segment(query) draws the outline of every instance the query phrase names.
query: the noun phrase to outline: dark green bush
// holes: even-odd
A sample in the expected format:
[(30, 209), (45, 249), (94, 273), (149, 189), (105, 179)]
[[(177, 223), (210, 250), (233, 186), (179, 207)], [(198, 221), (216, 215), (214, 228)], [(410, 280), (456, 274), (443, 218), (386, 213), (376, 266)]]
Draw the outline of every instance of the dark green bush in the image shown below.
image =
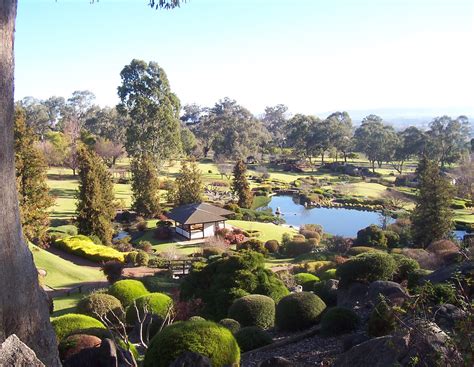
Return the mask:
[(296, 240), (294, 239), (288, 243), (285, 247), (285, 254), (290, 257), (295, 257), (312, 252), (317, 246), (314, 242), (307, 240), (306, 241), (303, 236), (303, 240), (298, 239)]
[(190, 321), (206, 321), (203, 317), (199, 316), (192, 316), (187, 320)]
[(187, 321), (183, 322), (177, 322), (165, 328), (152, 339), (144, 359), (143, 367), (167, 367), (178, 357), (185, 351), (191, 351), (210, 358), (213, 367), (222, 367), (226, 366), (239, 365), (240, 359), (240, 349), (233, 335), (228, 329), (213, 322), (207, 321)]
[(267, 332), (261, 328), (256, 326), (252, 326), (248, 327), (245, 327), (239, 330), (235, 335), (238, 344), (242, 352), (246, 352), (252, 350), (271, 344), (273, 341), (271, 335)]
[(396, 232), (392, 230), (385, 230), (384, 233), (387, 240), (387, 246), (390, 248), (394, 248), (399, 246), (400, 242), (400, 235)]
[(357, 235), (356, 244), (359, 245), (373, 247), (387, 247), (387, 239), (383, 230), (379, 227), (375, 225), (371, 225), (367, 227), (358, 231)]
[(321, 322), (321, 332), (325, 335), (334, 336), (351, 332), (355, 330), (360, 322), (359, 318), (355, 312), (349, 309), (339, 307), (335, 307), (326, 311), (323, 315)]
[[(171, 298), (165, 294), (161, 293), (151, 293), (135, 299), (134, 301), (138, 309), (139, 315), (141, 319), (144, 314), (145, 307), (147, 308), (148, 312), (162, 320), (164, 319), (167, 313), (169, 308), (173, 303)], [(134, 325), (137, 320), (137, 312), (132, 301), (126, 312), (126, 320), (129, 325)]]
[(363, 246), (353, 246), (355, 247), (351, 247), (348, 252), (349, 255), (356, 256), (363, 253), (366, 253), (371, 252), (369, 253), (378, 252), (382, 252), (382, 251), (371, 247)]
[(136, 264), (139, 266), (147, 266), (149, 261), (149, 256), (146, 252), (142, 251), (139, 251), (136, 257)]
[(265, 244), (264, 246), (266, 250), (270, 253), (278, 253), (280, 249), (280, 246), (278, 241), (276, 240), (268, 240)]
[(370, 282), (378, 280), (390, 280), (397, 269), (396, 263), (391, 255), (381, 252), (377, 252), (373, 253), (365, 253), (355, 256), (339, 266), (336, 273), (343, 285), (353, 282)]
[(59, 343), (66, 337), (74, 333), (88, 334), (92, 335), (96, 335), (97, 329), (106, 330), (105, 326), (101, 322), (94, 318), (86, 315), (78, 314), (67, 314), (52, 319), (51, 323), (56, 334), (58, 342)]
[(246, 241), (241, 243), (237, 243), (236, 248), (238, 251), (243, 250), (248, 250), (255, 251), (262, 254), (266, 254), (268, 252), (265, 247), (263, 243), (259, 240), (254, 238), (250, 238), (250, 239)]
[(234, 301), (230, 307), (228, 313), (229, 318), (231, 318), (239, 322), (243, 326), (257, 326), (265, 329), (273, 326), (275, 317), (275, 303), (273, 299), (267, 296), (255, 294), (245, 296)]
[(202, 257), (208, 258), (212, 256), (221, 255), (224, 251), (224, 250), (218, 247), (204, 247), (202, 251), (203, 251)]
[(324, 303), (328, 306), (335, 306), (337, 303), (337, 290), (335, 289), (331, 289), (327, 281), (322, 281), (314, 284), (313, 289), (313, 293), (323, 300)]
[(303, 329), (313, 325), (318, 321), (320, 315), (326, 307), (325, 303), (317, 296), (312, 293), (306, 292), (299, 293), (293, 293), (281, 299), (276, 308), (276, 324), (281, 330), (290, 331)]
[(330, 269), (324, 270), (320, 275), (320, 279), (322, 280), (337, 279), (337, 274), (336, 276), (337, 270), (338, 269), (332, 268)]
[(226, 257), (219, 258), (206, 264), (199, 263), (194, 265), (190, 272), (181, 285), (181, 296), (182, 300), (200, 299), (205, 303), (201, 314), (208, 319), (219, 320), (227, 316), (227, 311), (234, 300), (249, 294), (260, 294), (269, 296), (276, 302), (281, 298), (289, 293), (288, 290), (272, 271), (264, 268), (263, 256), (255, 252), (243, 251)]
[(432, 271), (424, 269), (418, 269), (408, 273), (407, 279), (408, 277), (408, 289), (412, 290), (417, 286), (419, 285), (421, 279), (426, 276), (432, 273)]
[(455, 306), (458, 302), (456, 298), (456, 292), (455, 288), (452, 284), (446, 283), (433, 284), (430, 282), (425, 282), (424, 284), (415, 288), (414, 292), (419, 295), (422, 300), (426, 303), (430, 303), (433, 305), (440, 305), (446, 303), (455, 304)]
[(396, 281), (400, 282), (408, 279), (408, 275), (412, 273), (420, 268), (419, 263), (415, 260), (403, 255), (399, 254), (391, 254), (396, 263), (397, 268), (394, 277)]
[(220, 324), (228, 329), (234, 334), (238, 331), (240, 330), (241, 326), (239, 322), (233, 319), (229, 318), (227, 318), (220, 320), (219, 323)]
[(135, 280), (121, 280), (113, 284), (109, 289), (109, 293), (115, 297), (120, 300), (124, 308), (126, 308), (133, 303), (134, 300), (149, 293), (146, 289), (142, 282)]
[(308, 273), (299, 273), (294, 275), (294, 278), (297, 284), (302, 286), (304, 291), (311, 291), (313, 288), (315, 283), (320, 281), (320, 279), (316, 276), (312, 274)]
[(87, 315), (96, 318), (107, 316), (109, 320), (114, 321), (116, 316), (119, 320), (123, 318), (124, 311), (120, 302), (117, 298), (108, 294), (95, 292), (81, 299), (78, 303), (76, 309), (78, 313)]
[(389, 306), (385, 300), (381, 299), (377, 305), (374, 309), (371, 314), (367, 325), (368, 327), (368, 334), (373, 337), (378, 337), (390, 334), (394, 331), (397, 325), (394, 310)]

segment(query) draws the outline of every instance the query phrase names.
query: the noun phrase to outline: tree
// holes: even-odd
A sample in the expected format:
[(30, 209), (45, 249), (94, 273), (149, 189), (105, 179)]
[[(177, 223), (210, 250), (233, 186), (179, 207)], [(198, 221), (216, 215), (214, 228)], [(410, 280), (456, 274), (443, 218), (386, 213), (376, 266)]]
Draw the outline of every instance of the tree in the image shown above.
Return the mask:
[(113, 167), (118, 159), (124, 154), (124, 147), (119, 143), (108, 140), (103, 138), (98, 138), (94, 145), (94, 149), (97, 154), (102, 158), (109, 168)]
[(15, 114), (15, 161), (18, 193), (18, 197), (23, 234), (30, 241), (41, 247), (45, 247), (47, 238), (47, 232), (49, 225), (49, 217), (48, 208), (53, 204), (53, 200), (49, 193), (49, 188), (46, 182), (46, 164), (41, 152), (36, 146), (36, 136), (32, 128), (27, 126), (25, 112), (21, 107), (16, 109)]
[(134, 158), (131, 163), (132, 181), (132, 209), (139, 215), (147, 217), (156, 217), (161, 213), (160, 198), (159, 190), (160, 186), (156, 167), (153, 162), (152, 157), (145, 155), (139, 158)]
[(136, 158), (147, 154), (158, 160), (168, 159), (175, 154), (181, 152), (179, 112), (180, 106), (179, 98), (171, 91), (168, 79), (164, 70), (155, 62), (146, 62), (134, 59), (130, 64), (125, 66), (121, 72), (122, 85), (118, 87), (118, 94), (121, 101), (117, 107), (120, 114), (130, 118), (130, 122), (127, 127), (125, 147), (129, 156)]
[(287, 130), (287, 145), (293, 149), (295, 153), (309, 159), (311, 164), (312, 157), (317, 154), (319, 154), (319, 148), (315, 140), (314, 131), (316, 130), (316, 126), (320, 123), (320, 119), (314, 116), (312, 116), (297, 114), (288, 121)]
[[(59, 358), (55, 334), (49, 320), (49, 302), (43, 290), (39, 287), (37, 273), (32, 256), (23, 238), (20, 219), (16, 186), (15, 182), (14, 145), (14, 34), (17, 4), (17, 0), (0, 0), (0, 32), (2, 43), (0, 50), (0, 132), (0, 199), (0, 207), (4, 210), (3, 219), (0, 223), (0, 284), (2, 291), (0, 295), (0, 342), (4, 341), (9, 335), (15, 334), (34, 351), (40, 360), (49, 367), (57, 367), (61, 365)], [(180, 5), (180, 0), (150, 0), (149, 5), (158, 8), (172, 8)]]
[(398, 143), (395, 150), (394, 157), (394, 161), (391, 165), (401, 174), (403, 173), (403, 169), (404, 163), (408, 160), (413, 157), (421, 156), (421, 155), (425, 148), (426, 138), (423, 132), (417, 128), (413, 126), (407, 128), (398, 134)]
[(190, 129), (186, 127), (183, 127), (180, 132), (180, 136), (182, 148), (186, 156), (191, 156), (196, 153), (196, 149), (198, 145), (196, 137)]
[(378, 116), (374, 115), (369, 115), (363, 119), (360, 127), (356, 129), (355, 133), (356, 147), (357, 150), (364, 153), (371, 164), (373, 172), (375, 172), (375, 165), (376, 161), (380, 169), (383, 162), (390, 162), (393, 158), (398, 141), (398, 138), (393, 128), (393, 127), (384, 124), (382, 119)]
[(433, 242), (447, 237), (451, 231), (453, 226), (452, 220), (453, 216), (452, 208), (450, 208), (453, 197), (453, 190), (447, 178), (441, 175), (437, 162), (424, 156), (420, 161), (417, 170), (419, 185), (419, 190), (416, 201), (416, 206), (412, 214), (412, 227), (414, 243), (415, 246), (424, 248)]
[(272, 142), (278, 146), (283, 148), (286, 138), (285, 129), (287, 122), (287, 116), (288, 106), (281, 104), (271, 107), (269, 106), (265, 108), (265, 113), (262, 119), (263, 124), (270, 134), (272, 138)]
[(106, 245), (110, 245), (113, 233), (112, 221), (115, 216), (115, 207), (113, 185), (112, 178), (101, 158), (93, 151), (82, 146), (78, 150), (79, 184), (77, 196), (77, 209), (76, 209), (79, 232), (85, 235), (95, 235)]
[(23, 108), (25, 115), (26, 119), (26, 123), (39, 137), (41, 141), (43, 138), (46, 133), (50, 128), (50, 121), (48, 108), (38, 100), (32, 97), (24, 97), (18, 104)]
[(253, 198), (250, 190), (250, 186), (246, 176), (247, 167), (243, 161), (239, 160), (234, 166), (233, 175), (232, 190), (234, 194), (238, 197), (238, 203), (239, 207), (246, 208), (251, 208)]
[(454, 120), (448, 116), (442, 116), (434, 119), (430, 124), (430, 129), (427, 133), (428, 138), (427, 147), (427, 154), (440, 162), (442, 169), (447, 164), (455, 163), (461, 159), (463, 154), (467, 153), (468, 149), (470, 134), (469, 119), (465, 116), (460, 116)]
[(326, 118), (330, 134), (330, 140), (331, 146), (336, 149), (336, 162), (337, 160), (337, 151), (339, 151), (343, 154), (344, 162), (347, 162), (347, 155), (352, 147), (352, 139), (353, 133), (352, 120), (347, 112), (334, 112)]
[(91, 115), (85, 122), (84, 128), (91, 133), (95, 135), (113, 142), (124, 145), (125, 141), (126, 131), (127, 127), (130, 123), (127, 118), (128, 117), (118, 114), (118, 113), (116, 108), (105, 107), (91, 112)]
[(202, 202), (202, 189), (203, 185), (202, 180), (202, 173), (194, 160), (189, 164), (183, 160), (181, 164), (181, 169), (176, 179), (173, 197), (175, 205), (182, 205)]

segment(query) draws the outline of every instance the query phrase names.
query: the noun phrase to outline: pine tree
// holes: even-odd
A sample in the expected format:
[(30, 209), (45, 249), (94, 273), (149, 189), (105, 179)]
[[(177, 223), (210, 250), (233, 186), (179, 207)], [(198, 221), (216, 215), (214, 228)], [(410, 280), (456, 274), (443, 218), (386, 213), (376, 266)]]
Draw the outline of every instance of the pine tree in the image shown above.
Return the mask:
[(246, 177), (246, 172), (247, 168), (245, 164), (242, 160), (239, 160), (234, 167), (233, 172), (234, 177), (232, 184), (232, 190), (234, 194), (238, 196), (238, 203), (239, 207), (246, 208), (250, 208), (252, 204), (253, 197), (251, 192), (249, 183)]
[(182, 205), (202, 202), (202, 174), (196, 162), (194, 161), (188, 166), (187, 162), (183, 160), (181, 164), (181, 169), (176, 179), (174, 192), (172, 193), (173, 201), (176, 205)]
[(78, 200), (76, 209), (79, 232), (85, 235), (95, 235), (106, 245), (110, 245), (113, 233), (112, 221), (115, 216), (115, 202), (112, 177), (102, 159), (94, 152), (84, 147), (78, 148), (79, 175), (79, 187), (77, 195)]
[(131, 164), (132, 180), (132, 209), (138, 214), (145, 217), (156, 217), (161, 213), (160, 198), (159, 192), (160, 186), (157, 171), (150, 156), (146, 155), (139, 158), (133, 159)]
[(440, 173), (438, 163), (427, 158), (423, 157), (420, 161), (417, 170), (419, 182), (419, 191), (416, 206), (412, 214), (412, 227), (414, 243), (415, 247), (425, 247), (434, 241), (447, 237), (452, 229), (453, 225), (452, 221), (453, 213), (450, 207), (453, 197), (453, 190), (447, 178), (443, 177)]
[(17, 108), (15, 112), (15, 163), (19, 205), (23, 233), (27, 239), (41, 247), (45, 247), (47, 238), (47, 230), (49, 226), (49, 217), (48, 208), (53, 204), (53, 200), (49, 193), (49, 189), (46, 180), (47, 166), (43, 155), (39, 149), (35, 146), (36, 140), (36, 136), (33, 130), (27, 126), (25, 111), (21, 108)]

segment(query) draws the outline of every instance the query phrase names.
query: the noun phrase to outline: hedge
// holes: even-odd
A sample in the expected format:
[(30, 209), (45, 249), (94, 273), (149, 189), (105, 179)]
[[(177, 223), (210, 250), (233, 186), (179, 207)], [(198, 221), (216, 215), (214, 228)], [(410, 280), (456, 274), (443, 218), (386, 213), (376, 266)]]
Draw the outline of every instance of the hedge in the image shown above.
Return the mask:
[(313, 325), (317, 322), (320, 315), (326, 307), (326, 304), (317, 296), (309, 292), (300, 292), (291, 294), (281, 299), (276, 308), (276, 325), (281, 329), (287, 331), (291, 331), (303, 329)]
[(115, 297), (120, 300), (120, 301), (125, 309), (132, 304), (134, 300), (145, 295), (149, 293), (145, 287), (140, 281), (127, 279), (118, 281), (109, 287), (109, 293)]
[(96, 244), (89, 238), (86, 236), (79, 235), (75, 236), (71, 236), (60, 239), (58, 239), (54, 242), (54, 246), (65, 251), (89, 260), (100, 263), (113, 260), (123, 262), (124, 264), (126, 253), (120, 252), (111, 247)]
[(56, 334), (58, 343), (59, 343), (65, 338), (73, 333), (77, 333), (94, 335), (101, 334), (106, 332), (106, 328), (101, 322), (94, 318), (86, 315), (78, 314), (67, 314), (52, 319), (51, 323)]
[(242, 352), (246, 352), (255, 349), (271, 344), (273, 340), (270, 334), (261, 328), (256, 326), (251, 326), (249, 327), (245, 327), (239, 330), (235, 335), (238, 344)]
[(241, 326), (245, 327), (250, 326), (257, 326), (265, 329), (273, 326), (275, 317), (275, 303), (271, 297), (255, 294), (246, 296), (245, 296), (234, 301), (229, 309), (228, 314), (229, 317), (239, 322)]
[(207, 357), (210, 359), (213, 367), (221, 367), (235, 365), (239, 365), (240, 361), (240, 349), (235, 338), (228, 329), (216, 323), (209, 321), (181, 321), (173, 324), (165, 328), (152, 339), (145, 355), (143, 367), (167, 367), (177, 358), (186, 351), (194, 352)]

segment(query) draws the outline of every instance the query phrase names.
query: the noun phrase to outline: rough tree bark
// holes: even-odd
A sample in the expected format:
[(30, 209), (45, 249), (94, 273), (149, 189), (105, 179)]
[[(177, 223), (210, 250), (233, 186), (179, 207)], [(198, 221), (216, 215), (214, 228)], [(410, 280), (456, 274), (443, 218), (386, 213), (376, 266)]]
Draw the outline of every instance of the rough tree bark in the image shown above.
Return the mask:
[(40, 360), (48, 366), (60, 366), (55, 335), (49, 320), (48, 301), (46, 294), (39, 286), (37, 273), (32, 256), (23, 238), (20, 221), (15, 177), (13, 120), (14, 116), (14, 59), (13, 54), (14, 32), (17, 4), (17, 0), (0, 0), (0, 136), (0, 206), (1, 210), (0, 221), (0, 342), (4, 341), (10, 334), (15, 334), (34, 351)]

